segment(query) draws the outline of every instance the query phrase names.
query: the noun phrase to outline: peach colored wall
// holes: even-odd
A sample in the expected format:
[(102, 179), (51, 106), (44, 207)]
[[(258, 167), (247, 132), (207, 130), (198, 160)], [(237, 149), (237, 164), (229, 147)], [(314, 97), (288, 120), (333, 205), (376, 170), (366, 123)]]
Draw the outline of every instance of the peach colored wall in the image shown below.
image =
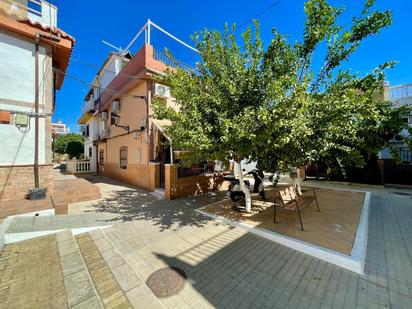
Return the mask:
[(154, 191), (154, 189), (159, 187), (160, 179), (159, 171), (160, 173), (159, 165), (154, 163), (150, 163), (149, 165), (143, 164), (128, 164), (127, 170), (120, 169), (119, 164), (111, 163), (105, 163), (102, 169), (100, 169), (100, 173), (102, 174), (133, 185), (150, 191)]
[(210, 192), (227, 190), (227, 186), (223, 179), (223, 175), (205, 175), (185, 177), (178, 178), (177, 165), (171, 164), (165, 164), (165, 195), (166, 199), (170, 200), (184, 197), (193, 196)]
[[(103, 147), (105, 154), (105, 162), (119, 164), (120, 160), (120, 147), (124, 146), (128, 146), (128, 164), (147, 164), (147, 144), (146, 131), (127, 134), (127, 131), (119, 127), (114, 126), (110, 126), (110, 113), (105, 125), (110, 128), (110, 138), (106, 140), (107, 146), (107, 153), (106, 151), (106, 147)], [(146, 103), (144, 99), (130, 97), (133, 95), (146, 96), (146, 82), (143, 82), (120, 98), (120, 112), (118, 113), (120, 116), (120, 125), (128, 125), (130, 132), (136, 130), (140, 127), (140, 123), (146, 116)], [(137, 149), (140, 149), (140, 161), (138, 161)], [(107, 110), (111, 113), (111, 104)]]

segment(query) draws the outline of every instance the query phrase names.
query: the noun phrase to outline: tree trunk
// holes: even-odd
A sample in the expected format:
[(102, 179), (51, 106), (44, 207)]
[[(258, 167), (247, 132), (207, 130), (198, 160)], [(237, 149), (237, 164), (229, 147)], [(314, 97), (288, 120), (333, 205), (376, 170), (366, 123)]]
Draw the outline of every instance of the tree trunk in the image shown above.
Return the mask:
[(301, 172), (300, 168), (296, 168), (297, 174), (296, 172), (297, 176), (295, 180), (295, 184), (298, 185), (299, 189), (301, 189), (301, 185), (303, 181), (303, 179), (301, 177), (300, 172)]
[(245, 210), (246, 212), (250, 212), (251, 210), (251, 197), (250, 193), (249, 188), (245, 185), (243, 177), (243, 173), (242, 169), (241, 164), (240, 162), (234, 161), (234, 167), (239, 176), (239, 181), (242, 192), (245, 194)]

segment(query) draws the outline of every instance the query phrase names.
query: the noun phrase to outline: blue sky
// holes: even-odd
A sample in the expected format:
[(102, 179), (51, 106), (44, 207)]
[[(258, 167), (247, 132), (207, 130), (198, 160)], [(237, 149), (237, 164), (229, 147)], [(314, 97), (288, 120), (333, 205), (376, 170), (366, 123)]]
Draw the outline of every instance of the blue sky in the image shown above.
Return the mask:
[[(226, 22), (240, 24), (253, 17), (276, 1), (272, 0), (248, 1), (244, 0), (172, 1), (159, 0), (155, 1), (126, 1), (90, 0), (86, 1), (74, 0), (67, 1), (56, 0), (52, 2), (59, 6), (58, 17), (58, 27), (77, 38), (69, 67), (68, 74), (86, 82), (90, 83), (99, 67), (111, 49), (100, 41), (105, 40), (117, 46), (126, 47), (130, 41), (148, 18), (184, 41), (191, 43), (190, 35), (205, 28), (221, 30)], [(380, 9), (390, 8), (393, 12), (394, 18), (393, 25), (376, 36), (367, 39), (346, 65), (359, 74), (365, 74), (380, 64), (389, 60), (395, 60), (400, 62), (395, 68), (387, 72), (387, 78), (391, 85), (412, 82), (412, 41), (410, 37), (411, 26), (410, 15), (412, 8), (412, 0), (395, 0), (391, 1), (377, 0), (376, 7)], [(289, 35), (291, 40), (301, 40), (304, 24), (303, 0), (285, 0), (258, 18), (261, 24), (262, 40), (268, 44), (272, 38), (271, 30), (274, 26), (282, 33)], [(57, 106), (53, 121), (64, 121), (72, 131), (77, 131), (77, 120), (81, 113), (81, 108), (88, 86), (66, 76), (65, 82), (57, 97)], [(196, 61), (195, 53), (173, 42), (158, 31), (153, 31), (153, 46), (160, 50), (167, 46), (179, 60), (192, 64)], [(364, 0), (329, 0), (334, 5), (347, 7), (342, 17), (343, 21), (349, 22), (351, 17), (360, 13)], [(134, 52), (144, 41), (139, 41), (134, 46)], [(315, 61), (321, 61), (315, 57)]]

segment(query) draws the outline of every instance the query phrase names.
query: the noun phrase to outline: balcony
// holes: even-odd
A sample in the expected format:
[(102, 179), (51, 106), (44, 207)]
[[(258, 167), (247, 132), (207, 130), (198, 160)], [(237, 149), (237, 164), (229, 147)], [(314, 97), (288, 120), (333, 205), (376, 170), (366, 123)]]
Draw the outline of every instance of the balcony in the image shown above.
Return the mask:
[(85, 101), (82, 106), (82, 114), (84, 114), (88, 112), (94, 112), (94, 102), (92, 98), (88, 101)]
[(190, 71), (192, 72), (196, 71), (196, 69), (189, 65), (185, 63), (175, 59), (171, 59), (166, 53), (153, 49), (153, 59), (157, 61), (161, 62), (170, 68), (176, 68), (174, 69), (180, 68), (186, 71)]
[(390, 100), (398, 100), (407, 98), (411, 97), (412, 99), (412, 83), (408, 84), (398, 86), (390, 87), (389, 88), (389, 96)]
[(27, 19), (27, 18), (33, 22), (37, 22), (42, 24), (44, 26), (48, 26), (57, 27), (57, 7), (49, 2), (41, 0), (2, 0), (0, 3), (0, 7), (1, 11), (8, 15), (16, 17), (19, 19)]

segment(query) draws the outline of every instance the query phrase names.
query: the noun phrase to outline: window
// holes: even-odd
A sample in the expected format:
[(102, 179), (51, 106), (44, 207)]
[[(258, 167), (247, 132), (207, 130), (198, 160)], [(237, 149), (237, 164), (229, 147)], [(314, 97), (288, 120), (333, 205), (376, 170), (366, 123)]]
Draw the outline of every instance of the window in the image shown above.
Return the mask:
[(407, 162), (412, 162), (412, 153), (408, 150), (410, 149), (401, 149), (400, 152), (401, 161), (406, 163)]
[(128, 147), (124, 146), (120, 148), (120, 168), (123, 169), (127, 169), (127, 148)]
[(92, 158), (92, 147), (89, 147), (89, 159)]
[(102, 150), (100, 150), (99, 155), (99, 165), (102, 166), (104, 165), (104, 151)]

